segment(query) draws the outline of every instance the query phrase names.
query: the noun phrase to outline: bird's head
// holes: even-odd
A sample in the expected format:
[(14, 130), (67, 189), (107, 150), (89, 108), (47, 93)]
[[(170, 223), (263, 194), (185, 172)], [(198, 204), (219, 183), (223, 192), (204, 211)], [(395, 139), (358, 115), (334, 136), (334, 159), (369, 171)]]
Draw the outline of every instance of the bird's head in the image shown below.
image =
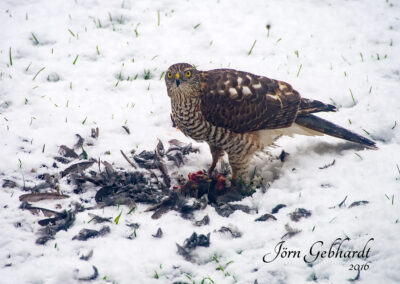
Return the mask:
[(195, 91), (199, 89), (200, 83), (201, 72), (195, 69), (195, 67), (189, 64), (185, 63), (178, 63), (170, 66), (165, 74), (165, 80), (168, 92), (168, 94), (170, 97), (174, 94), (179, 93), (183, 94), (185, 96), (192, 96), (199, 93)]

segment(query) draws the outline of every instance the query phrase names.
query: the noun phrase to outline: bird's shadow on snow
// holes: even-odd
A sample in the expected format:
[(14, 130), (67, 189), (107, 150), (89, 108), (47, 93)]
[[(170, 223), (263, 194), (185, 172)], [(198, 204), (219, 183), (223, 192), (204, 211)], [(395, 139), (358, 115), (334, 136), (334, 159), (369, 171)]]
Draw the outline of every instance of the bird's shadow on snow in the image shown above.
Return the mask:
[(300, 154), (313, 152), (322, 155), (322, 154), (333, 153), (340, 154), (344, 151), (351, 150), (360, 151), (366, 149), (366, 147), (355, 143), (350, 142), (346, 142), (336, 143), (335, 144), (327, 142), (320, 142), (311, 145), (308, 147), (300, 148), (298, 152), (296, 153), (302, 153)]

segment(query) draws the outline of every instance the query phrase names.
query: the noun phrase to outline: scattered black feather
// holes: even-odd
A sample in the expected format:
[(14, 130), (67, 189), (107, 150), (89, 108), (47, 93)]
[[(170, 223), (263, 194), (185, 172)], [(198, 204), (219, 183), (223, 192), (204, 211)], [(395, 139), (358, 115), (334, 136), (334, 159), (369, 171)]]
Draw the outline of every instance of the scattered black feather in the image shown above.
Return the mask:
[[(101, 204), (104, 206), (111, 206), (121, 204), (131, 207), (135, 206), (135, 202), (150, 203), (152, 204), (160, 201), (162, 197), (157, 193), (158, 189), (156, 187), (150, 186), (146, 184), (139, 184), (126, 185), (122, 186), (118, 185), (111, 185), (103, 187), (96, 193), (95, 198), (96, 202)], [(140, 186), (143, 185), (143, 187)]]
[(139, 166), (139, 167), (147, 169), (157, 169), (158, 167), (155, 160), (156, 160), (156, 155), (154, 151), (148, 151), (144, 150), (139, 154), (133, 156), (133, 157), (135, 161)]
[(268, 213), (265, 214), (261, 216), (254, 220), (257, 222), (261, 222), (270, 220), (274, 220), (274, 221), (278, 219), (274, 216)]
[(162, 147), (158, 145), (157, 146), (155, 151), (148, 151), (144, 150), (139, 154), (133, 156), (133, 158), (137, 164), (140, 168), (144, 168), (150, 170), (155, 169), (159, 170), (162, 174), (162, 178), (166, 187), (170, 188), (170, 179), (168, 173), (167, 168), (164, 161), (162, 157), (164, 154), (163, 145)]
[(281, 238), (282, 239), (287, 239), (292, 237), (296, 235), (301, 232), (301, 230), (290, 227), (287, 223), (285, 226), (285, 230), (288, 232), (284, 234)]
[(74, 150), (64, 145), (61, 145), (59, 148), (59, 154), (65, 158), (68, 158), (77, 159), (79, 156)]
[(97, 279), (98, 275), (99, 275), (98, 270), (96, 267), (96, 266), (93, 265), (92, 267), (94, 271), (94, 272), (91, 276), (78, 278), (79, 281), (91, 281)]
[(129, 130), (128, 126), (124, 126), (126, 125), (122, 126), (122, 128), (128, 133), (126, 134), (130, 134), (130, 128)]
[(232, 236), (231, 237), (235, 238), (239, 238), (243, 235), (241, 233), (228, 227), (222, 226), (218, 231), (218, 232), (223, 233), (228, 233)]
[(198, 235), (196, 234), (198, 233), (193, 232), (193, 234), (188, 238), (184, 241), (183, 247), (192, 250), (194, 249), (198, 246), (208, 247), (210, 243), (210, 233), (207, 234), (207, 236), (202, 234)]
[(173, 161), (176, 166), (179, 167), (184, 164), (184, 160), (183, 156), (181, 152), (176, 151), (174, 154), (167, 154), (167, 157), (169, 161)]
[(44, 244), (49, 240), (54, 239), (54, 237), (58, 231), (63, 230), (67, 231), (72, 225), (74, 223), (75, 219), (75, 212), (71, 211), (65, 211), (61, 213), (61, 216), (55, 218), (51, 218), (51, 220), (49, 221), (40, 220), (42, 221), (42, 226), (44, 225), (45, 227), (40, 229), (39, 232), (40, 236), (36, 241), (37, 244)]
[(84, 185), (86, 182), (86, 180), (83, 173), (79, 174), (74, 173), (70, 175), (67, 180), (68, 182), (73, 184), (76, 186), (73, 191), (75, 194), (79, 194), (84, 192)]
[(146, 209), (146, 211), (156, 211), (152, 216), (153, 219), (157, 219), (161, 217), (161, 215), (171, 210), (175, 210), (182, 213), (182, 217), (189, 219), (192, 217), (192, 211), (199, 209), (201, 206), (199, 202), (194, 202), (193, 204), (189, 205), (184, 197), (175, 191), (172, 191), (167, 198), (165, 198), (160, 202)]
[(222, 216), (224, 217), (228, 217), (237, 210), (240, 210), (246, 213), (250, 213), (252, 210), (249, 206), (245, 205), (237, 204), (232, 204), (229, 203), (218, 206), (214, 205), (214, 207), (217, 213)]
[(81, 255), (80, 258), (82, 260), (88, 261), (93, 255), (93, 250), (89, 250), (91, 251), (86, 255)]
[(88, 261), (93, 255), (93, 249), (92, 251), (91, 249), (87, 255), (82, 254), (80, 258), (79, 259)]
[(70, 174), (74, 173), (78, 173), (85, 170), (91, 166), (93, 165), (94, 161), (86, 161), (84, 162), (80, 162), (72, 165), (67, 168), (63, 171), (61, 172), (61, 176), (64, 177)]
[(275, 206), (271, 211), (272, 214), (275, 214), (279, 212), (279, 210), (287, 206), (284, 204), (279, 204)]
[(39, 179), (44, 181), (32, 187), (26, 187), (26, 185), (23, 189), (26, 191), (29, 191), (33, 193), (37, 193), (43, 189), (49, 189), (47, 188), (56, 189), (58, 188), (59, 178), (54, 175), (50, 175), (52, 174), (44, 173), (46, 174), (41, 174), (36, 177)]
[(54, 157), (55, 160), (63, 164), (67, 164), (71, 162), (72, 161), (68, 159), (63, 157), (56, 157), (58, 156)]
[(3, 182), (2, 187), (5, 188), (14, 188), (18, 185), (15, 182), (7, 179), (3, 179)]
[(40, 237), (36, 239), (36, 244), (45, 245), (43, 244), (47, 243), (47, 241), (56, 239), (55, 238), (54, 235), (50, 234), (46, 235)]
[(129, 223), (125, 225), (131, 228), (137, 229), (141, 226), (140, 225), (139, 223)]
[(157, 147), (155, 151), (158, 163), (157, 162), (158, 168), (162, 175), (163, 180), (165, 185), (165, 187), (169, 188), (171, 185), (171, 181), (169, 175), (168, 170), (164, 161), (162, 157), (164, 156), (164, 153), (163, 146), (159, 148), (160, 142), (162, 146), (161, 140)]
[(206, 215), (200, 220), (195, 222), (195, 226), (201, 226), (208, 225), (210, 221), (210, 219), (208, 215)]
[(72, 239), (72, 240), (76, 240), (85, 241), (90, 238), (94, 238), (106, 235), (106, 234), (110, 233), (110, 227), (108, 226), (103, 226), (99, 231), (90, 229), (83, 229), (79, 231), (78, 235), (74, 236)]
[(345, 202), (347, 198), (347, 196), (346, 196), (343, 201), (338, 204), (339, 208), (343, 207), (345, 204)]
[(105, 169), (105, 173), (108, 178), (111, 179), (114, 177), (115, 171), (115, 170), (111, 164), (106, 161), (103, 161), (102, 164), (104, 165)]
[(355, 206), (365, 205), (369, 203), (369, 201), (356, 201), (352, 203), (351, 204), (348, 208), (357, 207)]
[(171, 153), (169, 152), (177, 151), (181, 152), (184, 156), (189, 154), (191, 153), (195, 153), (199, 152), (199, 149), (197, 148), (193, 148), (192, 143), (188, 143), (190, 144), (176, 145), (174, 145), (169, 148), (166, 153)]
[(164, 145), (163, 144), (161, 140), (158, 140), (158, 143), (156, 147), (156, 153), (162, 157), (164, 157), (165, 153)]
[(163, 232), (161, 228), (158, 228), (157, 232), (156, 233), (156, 234), (151, 235), (155, 238), (162, 238), (163, 234)]
[(76, 134), (76, 136), (78, 139), (77, 143), (74, 145), (74, 148), (77, 149), (82, 147), (84, 142), (84, 138), (82, 137), (78, 134)]
[(88, 222), (93, 222), (95, 224), (107, 222), (112, 222), (112, 217), (106, 217), (108, 218), (101, 217), (97, 215), (91, 213), (87, 214), (91, 217), (91, 220)]
[(97, 139), (99, 135), (99, 129), (97, 126), (96, 129), (94, 128), (91, 129), (91, 137), (95, 139)]
[(329, 164), (327, 164), (321, 167), (318, 168), (320, 169), (325, 169), (330, 167), (334, 165), (335, 165), (336, 160), (335, 159)]
[(198, 235), (196, 234), (198, 233), (193, 232), (193, 234), (188, 238), (184, 241), (183, 246), (176, 244), (178, 249), (178, 254), (182, 255), (186, 260), (191, 261), (192, 259), (191, 255), (191, 251), (195, 249), (198, 246), (208, 247), (210, 244), (210, 233), (207, 234), (207, 236), (202, 234)]
[(311, 216), (311, 211), (307, 210), (303, 208), (297, 208), (295, 211), (289, 214), (292, 221), (297, 222), (302, 218), (307, 218)]

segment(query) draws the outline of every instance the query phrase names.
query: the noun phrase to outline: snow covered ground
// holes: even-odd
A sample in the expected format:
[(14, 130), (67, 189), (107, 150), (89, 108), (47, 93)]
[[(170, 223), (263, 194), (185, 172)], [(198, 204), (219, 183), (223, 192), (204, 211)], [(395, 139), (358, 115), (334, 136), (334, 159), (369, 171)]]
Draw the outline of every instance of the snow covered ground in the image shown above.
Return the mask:
[[(358, 283), (400, 283), (400, 93), (400, 3), (394, 0), (344, 1), (314, 0), (222, 1), (101, 1), (1, 0), (0, 8), (0, 187), (4, 179), (16, 181), (18, 188), (0, 188), (0, 283), (73, 283), (92, 274), (94, 265), (100, 273), (95, 283), (172, 283), (176, 281), (202, 283), (345, 283), (352, 278)], [(100, 134), (93, 146), (84, 146), (88, 155), (128, 169), (129, 165), (120, 154), (120, 150), (153, 150), (159, 137), (166, 145), (169, 139), (190, 140), (171, 126), (169, 100), (162, 75), (170, 65), (178, 62), (189, 62), (204, 70), (223, 67), (239, 69), (289, 82), (305, 97), (336, 104), (340, 111), (321, 116), (375, 140), (380, 150), (364, 150), (353, 144), (329, 137), (312, 137), (282, 138), (271, 154), (278, 155), (283, 149), (290, 154), (285, 162), (255, 159), (257, 174), (269, 180), (270, 186), (265, 194), (259, 191), (241, 202), (258, 211), (249, 215), (239, 210), (227, 218), (219, 216), (211, 206), (195, 214), (197, 220), (208, 214), (210, 225), (197, 227), (173, 210), (155, 221), (142, 204), (130, 215), (126, 206), (91, 210), (99, 216), (116, 218), (122, 212), (119, 223), (112, 223), (110, 235), (83, 242), (71, 239), (83, 228), (101, 229), (101, 224), (91, 224), (87, 211), (78, 214), (74, 225), (67, 231), (61, 231), (44, 246), (36, 244), (39, 217), (19, 208), (23, 185), (36, 185), (38, 173), (58, 170), (50, 168), (60, 145), (74, 145), (77, 133), (89, 141), (91, 128), (99, 128)], [(359, 250), (373, 237), (369, 259), (323, 258), (308, 266), (301, 258), (276, 260), (270, 263), (263, 263), (264, 255), (272, 252), (285, 233), (287, 224), (301, 232), (286, 240), (285, 246), (306, 256), (314, 242), (323, 241), (325, 250), (337, 238), (350, 237), (344, 248)], [(194, 263), (186, 261), (177, 251), (176, 243), (181, 244), (194, 232), (201, 234), (211, 233), (211, 246), (194, 250)], [(206, 144), (196, 144), (201, 152), (191, 154), (185, 166), (178, 170), (183, 175), (209, 166), (211, 158)], [(72, 198), (60, 201), (41, 201), (34, 205), (56, 210), (67, 209), (72, 200), (79, 201), (78, 195), (71, 194), (73, 187), (62, 180), (60, 190)], [(278, 204), (288, 205), (275, 214), (277, 221), (253, 222), (257, 217), (269, 212)], [(288, 215), (297, 208), (311, 210), (312, 215), (295, 223)], [(227, 234), (216, 232), (221, 226), (236, 228), (243, 236), (234, 239)], [(140, 223), (136, 238), (126, 239), (133, 232), (125, 223)], [(370, 265), (357, 276), (350, 264)], [(160, 226), (165, 234), (159, 240), (152, 237)], [(91, 250), (94, 254), (87, 262), (78, 258)], [(366, 200), (370, 203), (349, 208), (353, 202)], [(85, 196), (93, 198), (97, 189), (92, 187)], [(130, 135), (123, 129), (123, 125), (130, 127)], [(334, 160), (335, 165), (320, 169)], [(344, 207), (337, 207), (347, 197)]]

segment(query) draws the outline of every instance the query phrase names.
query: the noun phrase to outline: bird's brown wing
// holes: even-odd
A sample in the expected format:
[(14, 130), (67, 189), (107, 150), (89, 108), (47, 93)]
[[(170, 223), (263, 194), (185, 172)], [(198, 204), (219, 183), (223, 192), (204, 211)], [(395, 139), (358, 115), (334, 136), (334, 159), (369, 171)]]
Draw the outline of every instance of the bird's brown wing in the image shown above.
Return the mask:
[(298, 92), (296, 91), (287, 83), (248, 73), (229, 69), (217, 69), (205, 72), (201, 72), (201, 110), (206, 120), (217, 126), (227, 128), (237, 133), (243, 133), (257, 130), (282, 128), (290, 126), (295, 119), (298, 111), (301, 98)]

